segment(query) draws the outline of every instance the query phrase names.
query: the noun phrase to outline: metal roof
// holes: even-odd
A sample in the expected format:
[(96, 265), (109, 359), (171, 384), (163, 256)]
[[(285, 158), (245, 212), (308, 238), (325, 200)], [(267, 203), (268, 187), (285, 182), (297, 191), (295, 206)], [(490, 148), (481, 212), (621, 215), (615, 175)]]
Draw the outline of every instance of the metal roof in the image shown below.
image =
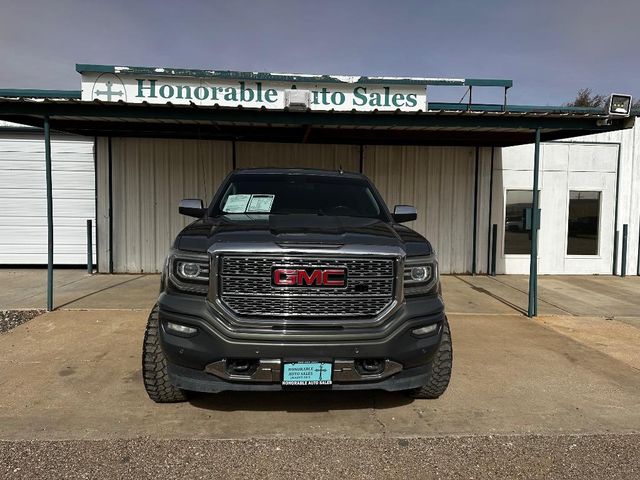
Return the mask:
[(76, 64), (76, 71), (81, 74), (92, 73), (135, 74), (149, 76), (164, 76), (210, 78), (241, 80), (253, 80), (279, 82), (303, 82), (326, 83), (369, 84), (424, 85), (455, 86), (474, 86), (511, 88), (513, 84), (512, 80), (500, 79), (473, 79), (451, 78), (409, 77), (342, 75), (316, 74), (301, 74), (233, 71), (227, 70), (204, 70), (163, 67), (150, 67), (80, 64)]
[(529, 143), (533, 141), (535, 129), (541, 129), (542, 140), (552, 140), (632, 127), (635, 118), (608, 118), (602, 110), (590, 108), (501, 105), (475, 105), (444, 103), (431, 103), (427, 112), (362, 112), (358, 111), (336, 112), (273, 110), (232, 107), (163, 104), (157, 105), (118, 102), (82, 101), (76, 98), (49, 96), (48, 91), (42, 91), (42, 97), (9, 96), (6, 91), (0, 91), (0, 119), (32, 126), (42, 126), (43, 115), (49, 115), (53, 129), (82, 135), (199, 138), (229, 140), (365, 144), (458, 145), (484, 145), (503, 146)]

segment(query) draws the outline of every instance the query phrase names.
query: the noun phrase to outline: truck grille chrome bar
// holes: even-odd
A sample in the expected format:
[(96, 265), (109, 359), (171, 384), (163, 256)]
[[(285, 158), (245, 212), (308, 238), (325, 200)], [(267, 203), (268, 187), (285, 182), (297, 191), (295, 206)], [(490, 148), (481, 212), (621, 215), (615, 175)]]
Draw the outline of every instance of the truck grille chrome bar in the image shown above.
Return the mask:
[[(218, 295), (221, 302), (236, 315), (243, 317), (265, 317), (276, 318), (280, 317), (331, 318), (372, 318), (384, 311), (394, 301), (396, 268), (394, 258), (361, 258), (347, 257), (343, 258), (311, 256), (257, 256), (224, 254), (219, 258)], [(274, 267), (283, 267), (289, 269), (344, 269), (347, 273), (346, 285), (342, 288), (330, 288), (313, 285), (296, 286), (290, 287), (273, 285), (272, 272)]]

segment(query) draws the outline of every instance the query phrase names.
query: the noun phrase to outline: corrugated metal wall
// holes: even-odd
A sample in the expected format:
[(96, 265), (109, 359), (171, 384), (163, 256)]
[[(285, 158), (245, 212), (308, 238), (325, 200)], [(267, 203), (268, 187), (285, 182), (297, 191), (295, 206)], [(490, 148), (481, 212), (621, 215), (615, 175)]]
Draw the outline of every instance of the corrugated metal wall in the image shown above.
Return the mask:
[(418, 210), (418, 220), (407, 225), (421, 233), (430, 240), (438, 253), (442, 273), (465, 273), (471, 271), (475, 166), (475, 148), (449, 147), (377, 146), (366, 146), (364, 153), (364, 173), (374, 181), (390, 208), (397, 204), (408, 204), (416, 206)]
[[(178, 202), (184, 198), (195, 198), (210, 199), (218, 185), (232, 167), (232, 142), (154, 139), (112, 138), (113, 225), (113, 268), (115, 272), (155, 272), (160, 271), (169, 247), (176, 234), (192, 220), (178, 213)], [(108, 257), (108, 237), (100, 233), (100, 255)]]
[[(0, 264), (47, 264), (47, 218), (44, 141), (42, 132), (32, 133), (7, 132), (0, 134)], [(51, 144), (54, 222), (54, 264), (86, 264), (86, 220), (95, 218), (95, 196), (93, 138), (53, 135)]]
[[(201, 198), (208, 202), (224, 176), (232, 167), (233, 147), (231, 142), (213, 142), (209, 141), (112, 138), (113, 227), (113, 267), (115, 272), (148, 272), (159, 271), (171, 241), (179, 230), (191, 220), (177, 213), (178, 200), (188, 197)], [(376, 184), (391, 208), (398, 203), (414, 204), (418, 208), (419, 220), (410, 225), (431, 240), (439, 253), (442, 273), (462, 273), (471, 271), (475, 148), (364, 146), (363, 151), (363, 170)], [(360, 171), (360, 146), (337, 145), (281, 144), (236, 142), (236, 164), (237, 168), (260, 167), (306, 167)], [(108, 271), (108, 143), (105, 138), (98, 141), (99, 229), (100, 271)], [(483, 231), (481, 222), (483, 217), (478, 219), (479, 231)], [(479, 234), (478, 243), (481, 252), (482, 239)]]
[(341, 167), (346, 171), (359, 172), (359, 165), (360, 147), (349, 145), (325, 145), (243, 142), (237, 142), (236, 147), (236, 168), (269, 167), (290, 168), (294, 167), (303, 168), (316, 168), (337, 170)]
[(97, 263), (98, 272), (107, 273), (110, 271), (110, 262), (109, 221), (110, 211), (109, 198), (110, 200), (109, 169), (109, 140), (103, 136), (96, 139), (95, 147), (96, 163), (95, 167), (96, 185), (96, 234), (97, 240), (94, 244), (97, 251), (97, 257), (95, 260)]
[(478, 179), (477, 202), (477, 221), (476, 225), (477, 237), (476, 249), (477, 255), (476, 260), (476, 273), (488, 273), (490, 262), (490, 247), (491, 243), (490, 236), (492, 219), (491, 216), (491, 205), (495, 200), (491, 194), (492, 185), (491, 172), (492, 166), (499, 154), (501, 148), (482, 147), (478, 149)]

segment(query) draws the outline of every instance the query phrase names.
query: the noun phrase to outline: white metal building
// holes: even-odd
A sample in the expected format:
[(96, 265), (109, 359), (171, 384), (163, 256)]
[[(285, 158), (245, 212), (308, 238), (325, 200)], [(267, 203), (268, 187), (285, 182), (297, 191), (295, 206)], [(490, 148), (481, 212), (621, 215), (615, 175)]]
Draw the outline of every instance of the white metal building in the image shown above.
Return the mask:
[[(41, 130), (1, 121), (0, 126), (0, 265), (42, 265), (47, 263), (47, 221), (44, 142)], [(56, 264), (87, 264), (87, 233), (86, 221), (91, 219), (95, 226), (95, 192), (94, 139), (85, 137), (57, 134), (52, 137), (53, 179), (55, 186), (53, 193), (56, 219), (54, 233), (56, 240), (54, 258)]]
[[(640, 128), (636, 125), (631, 129), (568, 139), (560, 142), (543, 143), (541, 154), (540, 198), (541, 220), (539, 235), (539, 274), (620, 274), (623, 270), (623, 233), (627, 224), (626, 263), (624, 267), (626, 274), (638, 274), (638, 252), (640, 240)], [(529, 159), (533, 152), (533, 145), (503, 148), (495, 161), (492, 215), (492, 222), (499, 224), (497, 273), (528, 273), (530, 255), (505, 252), (507, 225), (507, 197), (510, 191), (527, 190), (530, 197), (532, 172)], [(580, 229), (580, 203), (590, 205), (589, 217), (593, 228), (589, 233)], [(570, 227), (579, 231), (570, 236)], [(589, 245), (585, 244), (585, 239), (590, 239)]]

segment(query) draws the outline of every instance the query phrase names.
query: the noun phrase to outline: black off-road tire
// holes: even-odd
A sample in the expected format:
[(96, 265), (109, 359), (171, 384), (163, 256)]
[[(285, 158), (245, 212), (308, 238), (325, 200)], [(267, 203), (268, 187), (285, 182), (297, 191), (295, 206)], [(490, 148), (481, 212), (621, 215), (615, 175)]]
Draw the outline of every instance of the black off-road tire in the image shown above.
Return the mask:
[(406, 391), (412, 398), (421, 399), (434, 399), (438, 398), (444, 393), (448, 386), (450, 381), (452, 369), (453, 353), (451, 337), (448, 321), (445, 316), (441, 343), (435, 355), (432, 360), (432, 370), (431, 375), (428, 381), (424, 386)]
[(144, 337), (142, 360), (142, 368), (144, 385), (147, 393), (152, 400), (157, 403), (172, 403), (185, 401), (187, 398), (185, 392), (171, 384), (168, 374), (166, 358), (160, 344), (159, 334), (158, 305), (156, 304), (149, 315)]

